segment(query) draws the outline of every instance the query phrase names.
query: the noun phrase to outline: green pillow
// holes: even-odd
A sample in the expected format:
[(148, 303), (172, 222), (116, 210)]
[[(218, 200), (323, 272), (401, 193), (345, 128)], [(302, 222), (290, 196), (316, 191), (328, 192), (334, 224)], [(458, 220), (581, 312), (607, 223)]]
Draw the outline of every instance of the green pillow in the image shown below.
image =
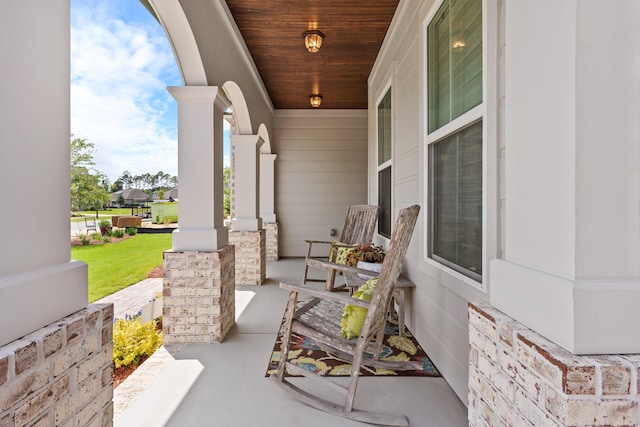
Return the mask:
[[(344, 245), (349, 247), (336, 247), (332, 246), (330, 252), (330, 259), (333, 259), (335, 263), (344, 265), (348, 265), (346, 260), (347, 256), (355, 245), (348, 245), (334, 240), (333, 245)], [(336, 254), (335, 258), (334, 258), (333, 254)]]
[[(341, 320), (341, 333), (343, 338), (350, 339), (355, 338), (359, 336), (368, 310), (364, 307), (347, 304), (344, 308)], [(378, 279), (377, 277), (369, 279), (369, 280), (355, 291), (352, 297), (355, 298), (366, 301), (371, 301)]]

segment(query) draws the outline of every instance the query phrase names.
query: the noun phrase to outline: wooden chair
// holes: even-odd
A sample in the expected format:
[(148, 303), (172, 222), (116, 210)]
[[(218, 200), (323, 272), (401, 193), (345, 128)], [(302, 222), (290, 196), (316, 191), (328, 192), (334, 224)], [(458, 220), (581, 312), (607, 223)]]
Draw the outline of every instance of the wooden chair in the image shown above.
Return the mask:
[[(373, 234), (375, 230), (379, 207), (375, 205), (352, 205), (348, 207), (344, 226), (339, 241), (342, 245), (330, 241), (308, 240), (304, 240), (307, 244), (307, 253), (305, 259), (305, 263), (303, 279), (303, 283), (325, 281), (325, 280), (307, 278), (309, 266), (318, 267), (317, 262), (319, 258), (312, 258), (311, 254), (313, 245), (327, 245), (331, 248), (328, 252), (329, 256), (329, 262), (335, 261), (335, 257), (339, 248), (343, 247), (347, 247), (361, 243), (368, 243), (372, 241)], [(328, 277), (327, 282), (330, 282)]]
[[(380, 360), (379, 356), (382, 348), (388, 307), (390, 303), (395, 283), (398, 278), (419, 211), (419, 206), (415, 205), (401, 210), (395, 225), (389, 246), (371, 302), (354, 299), (343, 293), (314, 289), (309, 285), (281, 282), (280, 287), (290, 291), (285, 317), (280, 360), (277, 373), (270, 377), (275, 383), (299, 400), (320, 410), (354, 420), (377, 424), (400, 426), (409, 426), (409, 420), (405, 415), (369, 412), (353, 408), (356, 389), (361, 366), (383, 367), (399, 370), (409, 370), (422, 369), (420, 362), (396, 362)], [(292, 331), (304, 335), (325, 350), (345, 358), (353, 363), (348, 386), (343, 385), (328, 377), (319, 376), (287, 361), (287, 357)], [(339, 404), (320, 398), (293, 384), (285, 378), (286, 369), (318, 382), (322, 382), (345, 395), (344, 403)], [(351, 340), (342, 338), (340, 327), (341, 314), (346, 303), (369, 308), (359, 337)], [(335, 268), (345, 271), (367, 273), (367, 271), (351, 267), (334, 264)], [(310, 301), (297, 308), (299, 295), (313, 297)], [(366, 349), (373, 357), (365, 355)]]

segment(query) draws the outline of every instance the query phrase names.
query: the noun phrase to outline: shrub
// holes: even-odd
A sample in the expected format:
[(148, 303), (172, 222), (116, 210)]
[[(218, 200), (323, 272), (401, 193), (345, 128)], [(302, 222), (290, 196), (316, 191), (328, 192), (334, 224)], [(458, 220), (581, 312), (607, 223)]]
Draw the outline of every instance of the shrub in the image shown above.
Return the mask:
[(109, 227), (111, 226), (111, 222), (108, 220), (100, 220), (98, 224), (99, 227)]
[(116, 368), (123, 366), (136, 365), (140, 364), (145, 358), (151, 355), (159, 348), (162, 343), (162, 332), (157, 330), (155, 321), (140, 324), (140, 317), (132, 319), (117, 319), (114, 324), (113, 331), (113, 358)]
[(136, 235), (137, 231), (137, 228), (135, 227), (127, 227), (126, 229), (126, 233), (130, 236), (132, 236)]
[(81, 233), (77, 233), (76, 236), (79, 240), (80, 238), (81, 243), (83, 246), (91, 244), (90, 243), (90, 239), (88, 235), (86, 234)]
[(93, 232), (95, 233), (91, 233), (91, 239), (96, 240), (100, 240), (102, 239), (102, 235), (99, 233)]
[(116, 238), (120, 238), (124, 237), (125, 231), (122, 229), (114, 229), (112, 232), (112, 236)]

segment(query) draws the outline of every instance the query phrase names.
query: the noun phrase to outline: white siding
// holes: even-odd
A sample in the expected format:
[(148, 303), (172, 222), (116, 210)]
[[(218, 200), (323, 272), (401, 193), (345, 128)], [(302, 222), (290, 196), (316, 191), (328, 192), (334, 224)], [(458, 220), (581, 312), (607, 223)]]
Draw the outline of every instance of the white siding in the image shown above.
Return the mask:
[[(338, 239), (348, 205), (367, 203), (367, 111), (347, 110), (315, 110), (303, 111), (279, 110), (275, 113), (272, 150), (277, 154), (275, 185), (276, 210), (280, 232), (279, 250), (281, 256), (303, 256), (307, 253), (304, 239), (323, 240)], [(337, 229), (336, 237), (330, 236), (330, 229)]]
[[(393, 128), (393, 185), (394, 217), (402, 207), (416, 203), (421, 205), (421, 218), (418, 222), (406, 260), (405, 273), (417, 285), (409, 302), (407, 321), (410, 329), (416, 336), (445, 378), (462, 401), (467, 403), (468, 361), (468, 334), (467, 305), (469, 301), (486, 301), (488, 296), (455, 273), (426, 260), (427, 225), (426, 149), (422, 135), (426, 126), (426, 116), (425, 99), (423, 25), (426, 21), (434, 2), (426, 0), (401, 2), (389, 32), (369, 78), (369, 104), (371, 121), (369, 131), (369, 149), (372, 153), (369, 164), (370, 198), (376, 200), (376, 128), (375, 117), (376, 101), (391, 83), (392, 88)], [(499, 16), (490, 17), (494, 26)], [(491, 227), (490, 233), (498, 233), (497, 227)], [(498, 121), (496, 117), (486, 117), (486, 120)]]

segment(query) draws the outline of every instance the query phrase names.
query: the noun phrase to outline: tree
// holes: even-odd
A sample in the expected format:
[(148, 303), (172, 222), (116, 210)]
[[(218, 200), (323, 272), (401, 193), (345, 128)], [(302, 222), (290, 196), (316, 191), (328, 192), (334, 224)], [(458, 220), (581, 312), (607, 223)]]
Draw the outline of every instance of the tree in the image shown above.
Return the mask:
[(109, 202), (109, 195), (105, 187), (109, 185), (105, 175), (94, 169), (93, 153), (94, 153), (94, 144), (80, 138), (71, 139), (70, 148), (71, 198), (71, 210), (79, 210), (89, 208), (100, 209)]
[(133, 182), (133, 178), (131, 174), (128, 170), (124, 170), (120, 178), (117, 180), (122, 181), (124, 188), (122, 189), (130, 189)]
[(230, 201), (231, 179), (231, 171), (230, 167), (225, 167), (223, 173), (223, 201), (224, 217), (226, 218), (230, 216)]
[(124, 190), (124, 184), (122, 180), (121, 179), (117, 179), (111, 186), (110, 191), (113, 192), (120, 191)]

